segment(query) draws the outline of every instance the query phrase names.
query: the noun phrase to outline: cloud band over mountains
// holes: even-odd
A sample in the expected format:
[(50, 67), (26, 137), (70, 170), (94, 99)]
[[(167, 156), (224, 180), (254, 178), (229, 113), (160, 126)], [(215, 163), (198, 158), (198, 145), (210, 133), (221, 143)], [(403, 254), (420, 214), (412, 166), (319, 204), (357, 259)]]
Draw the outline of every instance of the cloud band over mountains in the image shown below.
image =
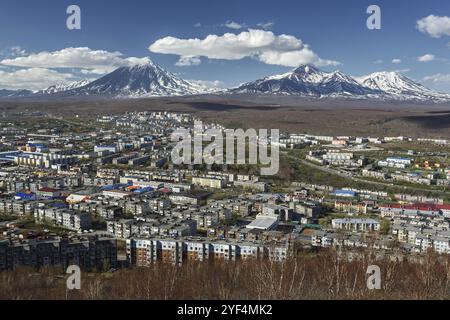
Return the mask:
[[(189, 39), (181, 39), (169, 36), (158, 40), (149, 46), (150, 51), (156, 53), (177, 55), (181, 57), (177, 65), (190, 65), (186, 61), (192, 61), (194, 57), (205, 57), (210, 59), (239, 60), (246, 58), (253, 58), (270, 65), (277, 65), (289, 67), (295, 67), (301, 64), (313, 64), (319, 66), (337, 66), (339, 62), (332, 60), (322, 59), (305, 44), (299, 39), (291, 35), (276, 35), (270, 31), (254, 29), (249, 29), (238, 34), (226, 33), (223, 35), (209, 35), (202, 39), (195, 38)], [(199, 60), (194, 60), (198, 63)]]

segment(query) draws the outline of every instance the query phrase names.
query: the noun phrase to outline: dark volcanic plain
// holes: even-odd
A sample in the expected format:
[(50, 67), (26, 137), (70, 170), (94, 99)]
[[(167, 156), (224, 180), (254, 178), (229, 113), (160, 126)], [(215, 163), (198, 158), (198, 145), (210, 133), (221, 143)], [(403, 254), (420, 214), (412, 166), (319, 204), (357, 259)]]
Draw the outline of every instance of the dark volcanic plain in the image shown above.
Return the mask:
[(43, 101), (0, 101), (0, 114), (7, 117), (35, 111), (42, 111), (56, 115), (90, 117), (101, 114), (117, 114), (129, 111), (164, 111), (192, 113), (205, 120), (218, 122), (234, 128), (258, 128), (279, 129), (283, 132), (334, 135), (408, 136), (417, 137), (450, 138), (450, 105), (420, 105), (408, 103), (398, 103), (334, 100), (312, 100), (290, 97), (271, 97), (263, 96), (259, 97), (237, 96), (201, 96), (199, 97), (135, 99), (120, 100), (116, 99), (53, 100)]

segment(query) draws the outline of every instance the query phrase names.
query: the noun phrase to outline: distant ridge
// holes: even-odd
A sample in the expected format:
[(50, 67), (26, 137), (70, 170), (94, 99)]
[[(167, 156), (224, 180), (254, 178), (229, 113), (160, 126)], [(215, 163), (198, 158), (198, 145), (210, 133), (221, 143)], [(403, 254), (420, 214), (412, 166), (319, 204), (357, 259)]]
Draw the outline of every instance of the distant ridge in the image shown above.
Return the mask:
[(119, 68), (108, 74), (94, 81), (83, 80), (67, 84), (54, 85), (42, 90), (35, 92), (27, 90), (0, 90), (0, 98), (40, 98), (53, 97), (57, 98), (78, 97), (133, 98), (158, 97), (187, 96), (207, 94), (212, 95), (263, 95), (305, 97), (315, 99), (332, 98), (390, 101), (402, 101), (428, 103), (443, 103), (450, 102), (450, 95), (433, 91), (401, 74), (394, 72), (377, 72), (370, 75), (358, 78), (354, 78), (340, 71), (325, 72), (312, 65), (302, 65), (284, 74), (270, 76), (243, 84), (235, 88), (220, 90), (213, 90), (197, 83), (185, 80), (167, 71), (148, 59), (148, 62)]

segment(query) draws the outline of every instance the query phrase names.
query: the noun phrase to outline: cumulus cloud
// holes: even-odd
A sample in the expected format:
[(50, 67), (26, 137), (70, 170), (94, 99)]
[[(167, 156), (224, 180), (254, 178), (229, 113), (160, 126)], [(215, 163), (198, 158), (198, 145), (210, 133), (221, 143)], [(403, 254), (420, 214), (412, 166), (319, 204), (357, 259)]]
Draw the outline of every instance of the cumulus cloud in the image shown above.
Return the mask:
[(276, 35), (272, 32), (263, 30), (250, 29), (239, 34), (227, 33), (221, 36), (215, 35), (209, 35), (203, 39), (181, 39), (169, 36), (158, 40), (149, 46), (151, 52), (166, 54), (173, 54), (182, 57), (206, 57), (210, 59), (237, 60), (249, 57), (254, 58), (267, 64), (291, 67), (295, 67), (301, 64), (314, 64), (319, 66), (332, 65), (338, 65), (339, 61), (327, 60), (321, 58), (299, 39), (290, 35)]
[(221, 81), (217, 80), (212, 81), (206, 80), (195, 80), (189, 79), (188, 81), (202, 87), (210, 89), (220, 89), (225, 88), (225, 84)]
[(436, 59), (435, 55), (431, 54), (425, 54), (425, 55), (418, 57), (418, 61), (421, 62), (430, 62)]
[(10, 66), (30, 68), (78, 68), (92, 71), (92, 73), (101, 74), (107, 73), (112, 71), (119, 67), (148, 62), (149, 58), (138, 58), (132, 57), (128, 58), (124, 58), (122, 53), (118, 52), (111, 52), (103, 50), (92, 50), (87, 47), (80, 47), (72, 48), (73, 47), (51, 52), (45, 51), (24, 56), (6, 59), (2, 60), (0, 63), (4, 65)]
[(247, 27), (245, 23), (239, 23), (234, 21), (230, 21), (230, 20), (225, 23), (220, 26), (222, 26), (231, 29), (237, 30), (242, 29)]
[(45, 88), (58, 83), (67, 83), (75, 80), (73, 75), (68, 73), (61, 73), (56, 71), (43, 68), (30, 68), (26, 69), (23, 69), (11, 71), (6, 71), (0, 70), (0, 88), (13, 90), (20, 89), (37, 90)]
[(450, 36), (450, 17), (444, 16), (439, 16), (431, 15), (421, 19), (417, 21), (417, 26), (418, 30), (435, 38), (439, 38), (443, 36)]
[(275, 24), (273, 21), (268, 21), (270, 22), (258, 23), (257, 26), (262, 29), (267, 30), (271, 29)]
[(423, 81), (430, 82), (437, 84), (450, 84), (450, 74), (442, 74), (438, 73), (440, 74), (436, 74), (424, 77), (423, 80)]
[(27, 54), (27, 53), (24, 49), (19, 46), (13, 46), (0, 50), (0, 56), (5, 57), (14, 57), (23, 56)]
[[(96, 70), (84, 69), (80, 69), (79, 72), (84, 75), (102, 75), (103, 73), (104, 72), (100, 73), (97, 73), (100, 71)], [(76, 71), (75, 69), (74, 72)]]
[(395, 64), (399, 64), (403, 61), (400, 59), (396, 58), (392, 60), (392, 63)]
[(196, 66), (201, 64), (201, 60), (200, 57), (194, 56), (183, 56), (177, 61), (178, 62), (174, 65), (182, 67), (189, 66)]
[(407, 73), (411, 71), (411, 70), (410, 68), (406, 68), (404, 69), (400, 69), (392, 70), (392, 72), (399, 73)]

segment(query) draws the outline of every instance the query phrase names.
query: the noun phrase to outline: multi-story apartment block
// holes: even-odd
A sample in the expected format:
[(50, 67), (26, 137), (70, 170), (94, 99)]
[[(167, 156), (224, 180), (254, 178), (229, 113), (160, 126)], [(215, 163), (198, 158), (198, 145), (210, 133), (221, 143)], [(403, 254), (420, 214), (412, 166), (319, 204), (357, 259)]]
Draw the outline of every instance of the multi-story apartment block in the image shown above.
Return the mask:
[(127, 240), (127, 256), (130, 263), (139, 266), (144, 266), (159, 261), (174, 264), (180, 264), (184, 261), (204, 261), (208, 260), (221, 261), (250, 260), (248, 259), (270, 259), (279, 261), (287, 259), (290, 248), (286, 242), (276, 243), (234, 241), (216, 240), (208, 240), (200, 238), (179, 238), (175, 239), (167, 238), (133, 238)]
[(22, 216), (34, 214), (33, 213), (37, 205), (37, 202), (33, 201), (15, 200), (0, 200), (0, 214), (9, 215), (15, 215)]
[(38, 223), (42, 222), (53, 223), (61, 226), (68, 229), (78, 231), (91, 229), (91, 218), (90, 214), (81, 212), (79, 213), (72, 210), (66, 208), (52, 207), (39, 207), (34, 210), (34, 218)]
[(19, 266), (24, 266), (39, 269), (46, 266), (60, 266), (65, 269), (70, 265), (77, 265), (83, 269), (92, 270), (103, 270), (106, 268), (115, 268), (117, 265), (117, 247), (116, 240), (109, 238), (102, 238), (95, 236), (87, 236), (89, 237), (55, 238), (16, 240), (0, 240), (0, 270), (6, 270), (13, 269)]
[(192, 184), (197, 185), (203, 187), (215, 189), (221, 189), (226, 185), (226, 181), (223, 179), (218, 178), (200, 177), (193, 177), (192, 180)]
[(335, 209), (341, 212), (345, 212), (349, 214), (367, 214), (367, 203), (362, 202), (342, 201), (335, 201)]
[(377, 220), (361, 218), (353, 219), (345, 218), (347, 219), (332, 219), (332, 228), (337, 229), (349, 230), (357, 232), (365, 232), (378, 231), (380, 228), (380, 224)]

